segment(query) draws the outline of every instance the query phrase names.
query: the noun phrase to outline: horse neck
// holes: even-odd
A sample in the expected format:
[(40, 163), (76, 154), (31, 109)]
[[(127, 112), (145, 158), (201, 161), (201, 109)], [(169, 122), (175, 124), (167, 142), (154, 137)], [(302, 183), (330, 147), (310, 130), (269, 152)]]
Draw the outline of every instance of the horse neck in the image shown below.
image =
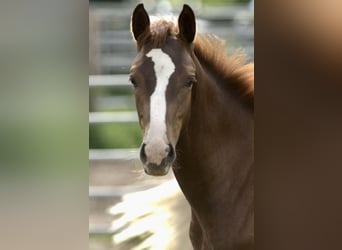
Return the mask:
[[(223, 80), (216, 78), (210, 68), (203, 65), (195, 58), (195, 63), (197, 67), (197, 83), (193, 87), (191, 111), (188, 122), (184, 126), (177, 145), (178, 149), (178, 169), (176, 165), (175, 175), (182, 189), (193, 208), (208, 210), (214, 210), (219, 206), (226, 206), (240, 195), (242, 189), (251, 189), (250, 184), (252, 180), (253, 148), (253, 121), (252, 114), (244, 108), (241, 102), (225, 91), (216, 83)], [(207, 203), (203, 204), (204, 199)]]

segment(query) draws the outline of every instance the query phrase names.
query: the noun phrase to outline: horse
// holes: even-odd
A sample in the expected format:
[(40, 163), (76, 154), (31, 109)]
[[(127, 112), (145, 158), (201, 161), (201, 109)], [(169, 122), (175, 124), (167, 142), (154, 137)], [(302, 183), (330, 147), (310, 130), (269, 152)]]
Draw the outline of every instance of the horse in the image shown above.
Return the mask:
[(140, 148), (140, 158), (144, 170), (148, 175), (163, 176), (172, 168), (176, 179), (191, 208), (191, 219), (189, 231), (190, 240), (195, 250), (209, 250), (252, 249), (254, 245), (254, 167), (254, 63), (246, 63), (247, 57), (241, 50), (228, 58), (225, 52), (225, 46), (223, 40), (211, 34), (196, 34), (196, 18), (190, 6), (185, 4), (176, 22), (162, 17), (152, 22), (143, 4), (137, 4), (131, 18), (131, 31), (137, 47), (137, 52), (130, 69), (130, 82), (132, 83), (139, 123), (143, 134), (143, 141)]

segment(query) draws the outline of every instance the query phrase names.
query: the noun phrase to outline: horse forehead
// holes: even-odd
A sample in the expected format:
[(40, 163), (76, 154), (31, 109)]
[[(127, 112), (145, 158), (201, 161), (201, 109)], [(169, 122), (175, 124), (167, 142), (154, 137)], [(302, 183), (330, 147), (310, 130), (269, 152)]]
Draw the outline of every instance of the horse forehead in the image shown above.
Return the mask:
[(157, 77), (158, 78), (169, 78), (174, 71), (176, 66), (171, 57), (168, 53), (164, 51), (160, 48), (153, 48), (155, 49), (151, 49), (147, 54), (146, 52), (146, 57), (151, 58), (151, 59), (154, 64), (154, 70)]

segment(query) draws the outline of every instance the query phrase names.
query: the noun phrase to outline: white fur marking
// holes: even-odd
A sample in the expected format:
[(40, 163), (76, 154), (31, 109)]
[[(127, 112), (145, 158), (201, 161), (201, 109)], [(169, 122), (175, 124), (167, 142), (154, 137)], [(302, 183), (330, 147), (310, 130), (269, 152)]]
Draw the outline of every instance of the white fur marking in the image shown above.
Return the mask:
[(169, 81), (170, 76), (171, 76), (175, 69), (175, 66), (171, 59), (169, 55), (165, 53), (160, 49), (153, 49), (145, 55), (151, 58), (154, 63), (154, 69), (156, 77), (156, 84), (155, 89), (150, 98), (150, 124), (149, 129), (147, 135), (147, 140), (151, 139), (155, 136), (159, 137), (162, 136), (166, 143), (166, 121), (165, 123), (166, 115), (166, 91)]

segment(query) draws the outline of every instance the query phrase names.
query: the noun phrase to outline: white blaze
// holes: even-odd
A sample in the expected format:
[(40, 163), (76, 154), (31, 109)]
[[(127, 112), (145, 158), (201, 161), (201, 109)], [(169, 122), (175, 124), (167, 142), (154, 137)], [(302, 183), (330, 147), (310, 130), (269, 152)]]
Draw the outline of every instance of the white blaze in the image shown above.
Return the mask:
[(156, 136), (160, 138), (161, 135), (166, 142), (166, 91), (169, 81), (170, 76), (171, 76), (175, 69), (175, 66), (171, 59), (169, 55), (165, 53), (160, 49), (153, 49), (145, 55), (151, 58), (154, 63), (154, 69), (156, 77), (156, 84), (155, 89), (150, 98), (150, 124), (149, 129), (147, 133), (147, 140), (152, 139)]

